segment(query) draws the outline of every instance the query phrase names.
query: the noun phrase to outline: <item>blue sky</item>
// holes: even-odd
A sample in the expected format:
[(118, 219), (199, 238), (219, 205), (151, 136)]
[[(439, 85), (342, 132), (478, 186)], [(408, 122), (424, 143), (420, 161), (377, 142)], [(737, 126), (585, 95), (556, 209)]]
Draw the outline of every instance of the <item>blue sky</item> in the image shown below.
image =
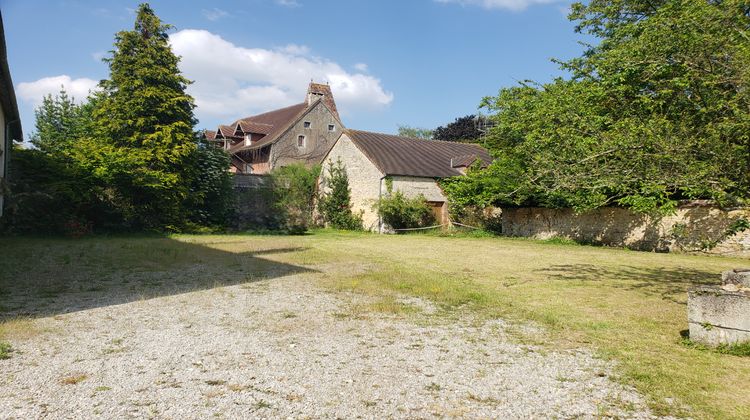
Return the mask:
[[(565, 16), (570, 1), (544, 0), (322, 0), (156, 1), (149, 2), (162, 20), (175, 26), (171, 38), (174, 50), (184, 58), (181, 67), (186, 76), (196, 82), (189, 88), (198, 105), (199, 128), (209, 128), (249, 115), (302, 101), (308, 81), (330, 82), (345, 124), (351, 128), (394, 133), (400, 124), (432, 128), (476, 111), (481, 98), (525, 79), (545, 81), (562, 74), (550, 58), (569, 58), (580, 54), (579, 36)], [(132, 27), (137, 1), (85, 0), (38, 1), (32, 0), (1, 0), (9, 61), (27, 137), (33, 130), (33, 109), (45, 93), (57, 91), (62, 83), (75, 97), (82, 97), (99, 80), (107, 77), (107, 66), (100, 60), (111, 50), (115, 32)]]

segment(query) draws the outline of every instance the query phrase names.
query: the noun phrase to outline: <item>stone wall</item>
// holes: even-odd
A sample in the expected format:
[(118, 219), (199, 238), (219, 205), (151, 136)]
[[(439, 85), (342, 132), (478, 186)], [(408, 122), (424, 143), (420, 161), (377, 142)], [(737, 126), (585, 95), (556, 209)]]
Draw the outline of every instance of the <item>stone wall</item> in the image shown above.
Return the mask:
[(273, 209), (273, 200), (272, 191), (270, 187), (270, 177), (262, 175), (236, 174), (234, 178), (235, 210), (234, 222), (231, 227), (238, 229), (267, 228), (273, 228), (275, 223), (275, 215)]
[(339, 158), (345, 166), (348, 177), (351, 193), (352, 209), (355, 214), (362, 212), (364, 229), (377, 230), (379, 226), (379, 218), (373, 206), (380, 196), (383, 185), (383, 175), (380, 171), (353, 143), (344, 133), (333, 147), (323, 163), (323, 168), (320, 180), (320, 189), (325, 191), (325, 180), (329, 162), (336, 163)]
[[(280, 136), (279, 140), (273, 145), (270, 158), (271, 162), (271, 168), (297, 163), (303, 163), (309, 166), (320, 163), (340, 135), (343, 129), (340, 123), (323, 103), (319, 101), (297, 122)], [(298, 135), (306, 136), (305, 146), (300, 149), (297, 144)], [(328, 130), (329, 123), (335, 126), (333, 131)], [(310, 127), (305, 129), (305, 122), (310, 122)]]
[(620, 208), (603, 208), (579, 215), (568, 209), (524, 208), (502, 208), (502, 233), (511, 236), (533, 237), (539, 239), (547, 239), (555, 237), (567, 238), (582, 242), (652, 251), (669, 252), (705, 252), (731, 255), (750, 256), (750, 229), (727, 238), (726, 232), (732, 223), (741, 218), (750, 219), (750, 209), (721, 209), (708, 202), (691, 202), (680, 206), (675, 214), (663, 217), (652, 217)]
[[(382, 195), (387, 194), (387, 186), (383, 174), (360, 150), (344, 133), (333, 147), (323, 163), (323, 168), (320, 184), (321, 191), (325, 191), (325, 179), (329, 162), (335, 162), (340, 159), (345, 166), (349, 180), (349, 184), (351, 192), (352, 209), (355, 214), (362, 212), (364, 229), (376, 231), (381, 229), (379, 218), (374, 206)], [(391, 186), (393, 191), (401, 191), (408, 197), (424, 196), (426, 200), (436, 202), (447, 202), (446, 198), (435, 180), (430, 178), (402, 176), (392, 176)]]

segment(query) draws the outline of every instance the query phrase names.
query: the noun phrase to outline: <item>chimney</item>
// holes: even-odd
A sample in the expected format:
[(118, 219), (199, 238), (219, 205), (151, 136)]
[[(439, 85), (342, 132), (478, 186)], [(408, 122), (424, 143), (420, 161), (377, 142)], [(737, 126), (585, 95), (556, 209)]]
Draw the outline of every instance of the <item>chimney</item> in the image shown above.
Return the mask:
[(316, 102), (319, 98), (325, 103), (336, 118), (340, 119), (330, 86), (327, 84), (319, 84), (311, 81), (311, 82), (308, 88), (306, 104), (309, 106)]

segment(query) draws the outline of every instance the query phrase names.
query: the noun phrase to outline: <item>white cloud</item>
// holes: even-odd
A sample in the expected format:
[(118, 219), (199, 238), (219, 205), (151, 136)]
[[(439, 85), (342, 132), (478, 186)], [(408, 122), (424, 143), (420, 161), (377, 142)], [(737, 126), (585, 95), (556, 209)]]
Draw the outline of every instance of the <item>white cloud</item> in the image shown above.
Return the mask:
[(229, 14), (228, 12), (218, 8), (214, 8), (210, 10), (204, 9), (201, 12), (205, 18), (206, 17), (209, 21), (217, 21), (224, 17), (228, 16)]
[(16, 91), (20, 99), (29, 103), (36, 107), (40, 104), (45, 96), (50, 94), (55, 95), (60, 92), (61, 88), (64, 88), (68, 95), (79, 101), (88, 97), (90, 91), (96, 89), (98, 82), (92, 79), (86, 78), (73, 79), (67, 75), (61, 75), (59, 76), (47, 77), (31, 82), (22, 82), (17, 85)]
[(534, 4), (547, 4), (560, 2), (565, 0), (435, 0), (436, 2), (443, 3), (455, 3), (464, 6), (478, 6), (487, 9), (505, 9), (515, 11), (521, 11)]
[(302, 45), (293, 44), (289, 44), (285, 46), (277, 49), (279, 51), (291, 55), (295, 55), (302, 56), (309, 55), (310, 51), (309, 47)]
[(368, 65), (364, 63), (356, 63), (354, 66), (355, 69), (361, 72), (366, 73), (368, 70)]
[(301, 5), (300, 3), (295, 0), (275, 0), (276, 4), (286, 7), (293, 8), (300, 7)]
[(245, 48), (233, 44), (217, 35), (204, 30), (182, 30), (171, 35), (170, 39), (174, 52), (182, 57), (180, 67), (186, 77), (194, 81), (188, 91), (196, 100), (198, 118), (220, 118), (227, 121), (303, 101), (310, 80), (329, 83), (341, 113), (345, 115), (361, 111), (381, 108), (393, 102), (393, 94), (383, 88), (379, 79), (361, 72), (350, 73), (334, 62), (324, 58), (309, 56), (309, 48), (294, 44), (280, 49)]

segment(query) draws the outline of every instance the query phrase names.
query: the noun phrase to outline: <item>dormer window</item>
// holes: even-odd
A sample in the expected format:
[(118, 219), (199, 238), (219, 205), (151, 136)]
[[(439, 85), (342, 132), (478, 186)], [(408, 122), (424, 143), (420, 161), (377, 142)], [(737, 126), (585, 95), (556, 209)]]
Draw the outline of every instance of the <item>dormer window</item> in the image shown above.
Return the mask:
[(311, 122), (307, 121), (305, 121), (304, 124), (304, 128), (306, 129), (310, 129), (311, 127)]
[(299, 135), (297, 140), (297, 144), (298, 148), (304, 148), (306, 144), (306, 136), (302, 135)]
[(329, 124), (328, 127), (328, 131), (331, 132), (335, 131), (335, 125), (333, 124)]
[(252, 139), (251, 134), (247, 134), (244, 136), (245, 144), (246, 146), (250, 146), (252, 142)]

